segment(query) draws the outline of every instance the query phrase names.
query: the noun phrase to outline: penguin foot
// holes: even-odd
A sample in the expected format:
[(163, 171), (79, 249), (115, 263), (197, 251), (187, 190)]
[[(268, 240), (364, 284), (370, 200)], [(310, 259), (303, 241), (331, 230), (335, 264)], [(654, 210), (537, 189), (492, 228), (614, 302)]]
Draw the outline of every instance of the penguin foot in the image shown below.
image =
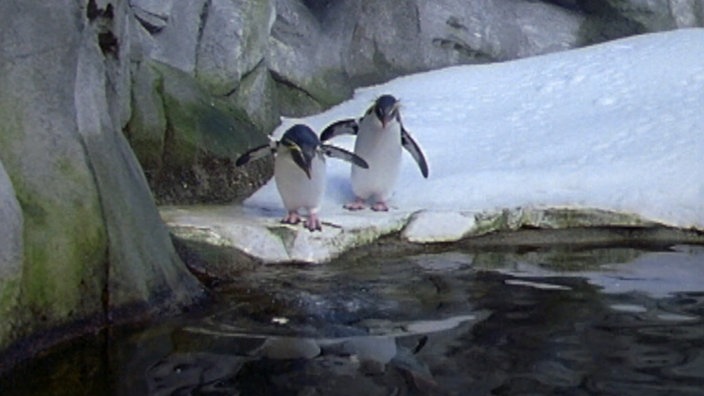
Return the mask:
[(281, 223), (286, 224), (290, 224), (294, 225), (299, 223), (302, 220), (297, 212), (289, 212), (281, 221)]
[(379, 202), (377, 202), (372, 205), (371, 208), (374, 211), (382, 211), (384, 212), (389, 211), (389, 207), (387, 206), (385, 202), (381, 201)]
[(358, 197), (355, 201), (345, 204), (343, 207), (348, 210), (352, 211), (356, 211), (361, 210), (365, 208), (365, 204), (363, 200), (359, 198)]
[(315, 231), (322, 231), (322, 226), (320, 221), (316, 214), (310, 214), (308, 218), (304, 223), (304, 227), (308, 229), (308, 230), (312, 232)]

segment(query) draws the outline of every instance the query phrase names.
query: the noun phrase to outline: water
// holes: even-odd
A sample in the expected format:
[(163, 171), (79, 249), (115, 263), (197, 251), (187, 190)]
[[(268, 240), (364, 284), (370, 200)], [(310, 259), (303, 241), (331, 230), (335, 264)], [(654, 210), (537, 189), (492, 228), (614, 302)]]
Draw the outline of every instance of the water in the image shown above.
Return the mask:
[(218, 300), (207, 311), (137, 330), (117, 330), (82, 339), (19, 368), (0, 381), (0, 395), (526, 395), (704, 395), (704, 247), (676, 246), (658, 251), (623, 248), (576, 250), (562, 248), (522, 252), (473, 252), (458, 250), (389, 258), (368, 256), (324, 266), (270, 266), (256, 272), (243, 271), (238, 280), (218, 286)]

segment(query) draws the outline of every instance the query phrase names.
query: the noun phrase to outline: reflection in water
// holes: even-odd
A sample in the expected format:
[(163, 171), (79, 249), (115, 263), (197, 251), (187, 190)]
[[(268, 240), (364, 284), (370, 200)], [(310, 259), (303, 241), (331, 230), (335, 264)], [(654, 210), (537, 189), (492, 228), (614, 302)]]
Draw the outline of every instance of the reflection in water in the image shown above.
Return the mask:
[[(630, 249), (604, 249), (574, 252), (554, 250), (511, 254), (451, 252), (314, 267), (267, 267), (221, 288), (222, 297), (210, 313), (111, 339), (109, 343), (57, 352), (0, 380), (2, 395), (70, 394), (161, 395), (504, 395), (528, 394), (603, 395), (700, 395), (704, 393), (704, 250), (694, 247), (677, 247), (664, 252), (646, 252)], [(62, 373), (37, 380), (37, 373)]]

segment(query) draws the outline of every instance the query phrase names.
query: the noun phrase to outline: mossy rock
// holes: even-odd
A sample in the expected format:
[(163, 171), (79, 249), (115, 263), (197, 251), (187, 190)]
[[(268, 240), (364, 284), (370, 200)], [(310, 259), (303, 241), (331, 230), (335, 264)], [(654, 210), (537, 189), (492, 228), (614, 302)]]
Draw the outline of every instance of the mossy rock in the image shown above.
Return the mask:
[[(260, 161), (242, 169), (235, 168), (234, 163), (237, 157), (250, 148), (267, 142), (267, 138), (261, 129), (254, 124), (245, 112), (229, 101), (216, 98), (206, 92), (191, 75), (167, 65), (154, 62), (148, 65), (155, 73), (151, 78), (144, 78), (142, 82), (149, 85), (146, 93), (143, 87), (134, 88), (143, 92), (135, 99), (135, 107), (139, 107), (139, 102), (156, 103), (153, 108), (163, 108), (164, 118), (163, 127), (158, 118), (149, 124), (134, 116), (127, 129), (127, 135), (142, 165), (158, 204), (188, 204), (206, 202), (227, 202), (245, 198), (272, 176), (273, 166), (270, 161)], [(163, 131), (155, 130), (162, 127)]]
[[(69, 131), (75, 130), (75, 124), (69, 120), (46, 122), (50, 112), (41, 110), (41, 104), (33, 103), (31, 107), (23, 98), (14, 96), (13, 100), (0, 100), (0, 113), (4, 122), (0, 125), (0, 156), (10, 178), (23, 218), (22, 243), (23, 247), (21, 276), (3, 280), (1, 300), (4, 312), (10, 310), (12, 320), (5, 325), (13, 328), (1, 328), (0, 346), (10, 340), (49, 330), (51, 327), (100, 315), (104, 306), (101, 299), (88, 296), (101, 296), (106, 282), (107, 240), (98, 194), (81, 145)], [(39, 125), (52, 125), (47, 130)]]

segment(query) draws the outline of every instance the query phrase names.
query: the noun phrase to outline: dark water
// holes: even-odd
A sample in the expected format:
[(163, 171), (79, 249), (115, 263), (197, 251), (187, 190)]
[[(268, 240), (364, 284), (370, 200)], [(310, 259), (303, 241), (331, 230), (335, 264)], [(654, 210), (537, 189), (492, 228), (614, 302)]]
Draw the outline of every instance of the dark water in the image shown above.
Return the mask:
[(219, 286), (220, 300), (210, 310), (138, 331), (109, 333), (88, 337), (24, 366), (0, 380), (0, 395), (508, 395), (704, 395), (704, 248), (679, 246), (656, 252), (625, 248), (578, 250), (556, 249), (519, 253), (453, 251), (396, 258), (373, 258), (319, 267), (268, 267), (256, 273), (244, 273), (234, 283)]

